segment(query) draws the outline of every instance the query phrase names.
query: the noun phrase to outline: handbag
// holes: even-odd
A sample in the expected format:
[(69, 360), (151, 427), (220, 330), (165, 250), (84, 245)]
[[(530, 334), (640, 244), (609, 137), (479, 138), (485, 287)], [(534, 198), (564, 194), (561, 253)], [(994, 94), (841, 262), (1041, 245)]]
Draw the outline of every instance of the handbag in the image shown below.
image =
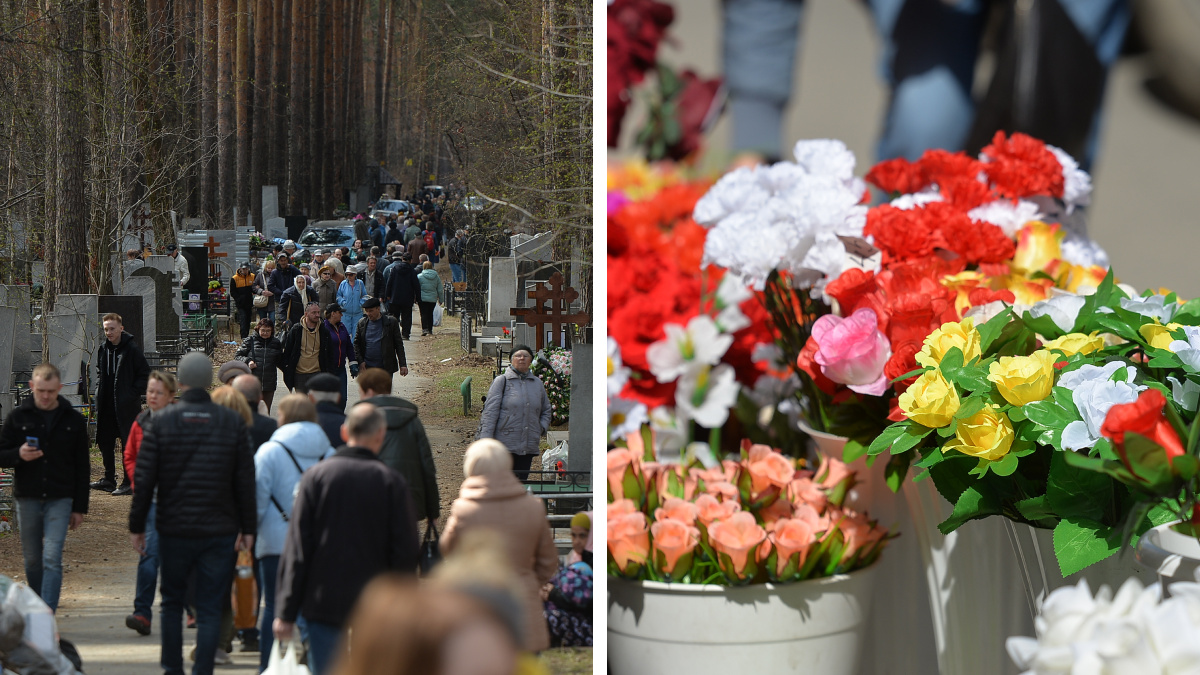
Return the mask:
[(268, 296), (260, 294), (254, 296), (252, 302), (254, 307), (259, 309), (267, 307), (269, 300)]
[(274, 641), (267, 668), (263, 671), (262, 675), (311, 675), (308, 667), (298, 661), (296, 652), (298, 639), (294, 638), (289, 641), (286, 652), (281, 654), (281, 649), (279, 640)]
[(443, 559), (439, 549), (439, 534), (435, 524), (431, 521), (425, 532), (424, 538), (420, 546), (419, 557), (420, 576), (427, 576), (437, 564)]

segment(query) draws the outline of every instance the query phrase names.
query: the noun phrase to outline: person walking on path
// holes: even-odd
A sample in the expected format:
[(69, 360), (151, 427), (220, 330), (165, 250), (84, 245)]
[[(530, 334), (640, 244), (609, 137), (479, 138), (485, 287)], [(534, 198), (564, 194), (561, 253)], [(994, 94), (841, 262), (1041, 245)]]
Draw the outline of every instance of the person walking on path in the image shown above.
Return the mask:
[(331, 446), (338, 449), (343, 443), (341, 436), (341, 428), (345, 420), (342, 404), (344, 400), (341, 396), (340, 391), (341, 385), (335, 377), (327, 373), (322, 373), (312, 379), (309, 384), (308, 397), (315, 406), (318, 424), (325, 433)]
[(364, 286), (365, 293), (365, 297), (380, 297), (385, 289), (382, 270), (379, 266), (379, 261), (375, 255), (368, 257), (365, 263), (366, 267), (359, 275)]
[(62, 581), (62, 552), (68, 530), (75, 530), (81, 525), (89, 503), (88, 479), (90, 474), (89, 441), (86, 419), (60, 393), (62, 389), (61, 376), (53, 365), (44, 363), (34, 367), (29, 384), (32, 395), (13, 410), (0, 428), (0, 467), (13, 469), (14, 489), (18, 524), (27, 583), (53, 611), (57, 611)]
[(412, 497), (417, 520), (428, 520), (428, 527), (433, 527), (440, 514), (440, 501), (435, 466), (428, 437), (418, 415), (418, 406), (403, 398), (392, 395), (392, 376), (381, 369), (371, 368), (363, 372), (358, 379), (361, 401), (372, 404), (383, 412), (387, 421), (387, 433), (379, 458), (383, 463), (399, 472), (405, 479)]
[(91, 484), (91, 488), (112, 493), (119, 496), (131, 494), (128, 477), (124, 477), (119, 488), (116, 483), (116, 454), (115, 445), (119, 440), (122, 451), (127, 441), (130, 428), (141, 410), (141, 396), (146, 390), (150, 369), (145, 357), (131, 334), (123, 331), (123, 319), (117, 313), (107, 313), (101, 319), (106, 340), (99, 351), (99, 372), (96, 399), (97, 430), (96, 437), (104, 465), (104, 477)]
[(275, 391), (277, 387), (278, 369), (282, 365), (283, 346), (279, 339), (274, 336), (274, 321), (263, 318), (258, 321), (255, 332), (244, 340), (235, 354), (235, 358), (244, 361), (250, 368), (252, 373), (260, 382), (262, 398), (269, 413)]
[[(126, 626), (144, 636), (150, 635), (152, 623), (152, 608), (155, 597), (159, 570), (158, 537), (155, 523), (156, 507), (152, 501), (147, 514), (145, 532), (145, 549), (139, 556), (135, 588), (134, 611), (124, 619)], [(124, 452), (124, 467), (132, 489), (134, 483), (136, 462), (144, 433), (150, 422), (152, 415), (164, 409), (173, 402), (178, 386), (174, 375), (161, 371), (151, 371), (146, 390), (147, 409), (140, 413), (131, 428)]]
[(456, 231), (454, 238), (449, 241), (446, 247), (448, 262), (451, 270), (452, 282), (457, 283), (465, 282), (465, 249), (466, 231), (461, 229)]
[(283, 372), (285, 385), (291, 390), (306, 394), (308, 380), (320, 372), (329, 372), (332, 368), (331, 363), (332, 357), (329, 332), (323, 329), (319, 307), (316, 302), (311, 302), (306, 308), (302, 317), (288, 331), (283, 341), (283, 350), (280, 368)]
[(341, 306), (335, 302), (325, 309), (325, 320), (322, 326), (329, 336), (330, 354), (326, 364), (328, 367), (324, 372), (334, 375), (339, 383), (341, 396), (340, 410), (344, 410), (347, 398), (348, 388), (347, 365), (352, 374), (356, 375), (359, 369), (355, 354), (354, 344), (349, 327), (343, 319), (343, 311)]
[(267, 299), (267, 304), (263, 307), (258, 308), (258, 315), (259, 319), (269, 319), (274, 320), (277, 299), (274, 292), (270, 288), (271, 277), (276, 268), (276, 262), (273, 260), (267, 260), (263, 265), (261, 269), (255, 277), (254, 292), (256, 296), (265, 296)]
[(339, 283), (333, 279), (333, 266), (326, 264), (318, 268), (316, 281), (313, 285), (313, 289), (317, 294), (317, 301), (319, 304), (322, 312), (324, 312), (328, 305), (336, 302)]
[(403, 260), (397, 260), (384, 275), (387, 276), (387, 296), (389, 300), (388, 312), (399, 320), (405, 341), (410, 338), (412, 319), (412, 308), (420, 294), (420, 284), (416, 269)]
[(512, 455), (502, 443), (494, 439), (474, 441), (467, 449), (464, 459), (464, 481), (461, 486), (459, 498), (455, 500), (439, 545), (443, 555), (451, 555), (464, 534), (476, 530), (488, 530), (498, 533), (503, 538), (510, 562), (519, 579), (522, 590), (524, 648), (532, 653), (550, 648), (550, 636), (542, 610), (541, 587), (552, 579), (558, 567), (557, 552), (543, 501), (528, 492), (514, 475), (511, 462)]
[(443, 301), (443, 286), (439, 274), (434, 270), (432, 262), (426, 261), (422, 265), (422, 270), (418, 276), (420, 287), (420, 298), (418, 302), (422, 326), (422, 336), (432, 335), (434, 326), (433, 319), (435, 306)]
[(167, 675), (183, 675), (182, 610), (188, 578), (194, 573), (197, 638), (193, 675), (211, 675), (220, 630), (221, 596), (229, 594), (237, 551), (252, 549), (256, 530), (254, 464), (248, 429), (236, 412), (212, 402), (206, 390), (212, 382), (212, 361), (201, 352), (190, 352), (179, 361), (178, 380), (182, 392), (179, 403), (159, 412), (144, 434), (135, 471), (135, 489), (129, 519), (131, 542), (140, 555), (145, 552), (146, 523), (150, 506), (157, 490), (157, 523), (161, 569), (162, 619), (162, 644), (161, 665)]
[(243, 340), (248, 336), (250, 329), (252, 316), (256, 313), (253, 304), (255, 277), (251, 271), (251, 265), (250, 261), (245, 261), (239, 267), (236, 273), (232, 278), (230, 286), (230, 295), (235, 303), (239, 322), (240, 336)]
[[(400, 325), (395, 318), (381, 313), (379, 298), (371, 298), (364, 302), (364, 318), (359, 321), (354, 342), (356, 360), (361, 368), (380, 368), (391, 374), (399, 372), (401, 376), (407, 376), (408, 370)], [(391, 393), (389, 388), (386, 393)]]
[(375, 406), (359, 404), (350, 410), (342, 433), (347, 445), (330, 458), (305, 471), (300, 482), (279, 565), (275, 607), (277, 615), (273, 623), (275, 640), (291, 640), (295, 623), (302, 614), (308, 626), (310, 667), (314, 675), (326, 675), (350, 612), (365, 585), (380, 572), (391, 571), (415, 574), (418, 560), (418, 534), (409, 489), (403, 477), (380, 461), (378, 457), (388, 429), (384, 416)]
[(533, 350), (524, 344), (513, 347), (510, 364), (503, 374), (495, 378), (489, 388), (481, 417), (480, 438), (493, 438), (502, 442), (513, 455), (513, 469), (519, 478), (527, 477), (534, 456), (538, 454), (540, 438), (547, 432), (551, 423), (552, 409), (543, 384), (539, 378), (530, 372), (533, 359)]
[(267, 441), (277, 428), (276, 420), (260, 412), (259, 407), (262, 397), (261, 385), (256, 377), (252, 375), (239, 375), (231, 381), (230, 385), (244, 397), (250, 407), (253, 421), (250, 428), (252, 448), (256, 452)]
[(357, 325), (363, 314), (362, 305), (368, 295), (364, 282), (358, 279), (358, 270), (355, 265), (346, 268), (346, 279), (340, 283), (335, 300), (344, 312), (343, 320), (349, 332), (350, 338), (354, 338)]
[(308, 276), (298, 275), (293, 279), (293, 285), (281, 294), (278, 310), (283, 327), (287, 329), (299, 322), (309, 303), (318, 303), (318, 295), (308, 284)]

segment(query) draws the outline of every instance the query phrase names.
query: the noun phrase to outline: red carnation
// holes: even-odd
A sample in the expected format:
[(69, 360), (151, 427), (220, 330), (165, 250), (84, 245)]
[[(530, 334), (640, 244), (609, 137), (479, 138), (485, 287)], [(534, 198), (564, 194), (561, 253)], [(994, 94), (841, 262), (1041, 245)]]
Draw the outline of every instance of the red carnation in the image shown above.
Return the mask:
[(1132, 474), (1137, 475), (1127, 456), (1125, 445), (1125, 432), (1134, 432), (1152, 441), (1162, 447), (1169, 462), (1173, 458), (1184, 454), (1181, 442), (1175, 430), (1163, 415), (1163, 409), (1166, 404), (1165, 396), (1159, 390), (1151, 388), (1143, 391), (1135, 402), (1115, 405), (1110, 408), (1101, 429), (1102, 435), (1109, 438), (1125, 466)]
[(971, 307), (987, 304), (996, 301), (1002, 301), (1011, 304), (1015, 303), (1015, 295), (1008, 289), (994, 291), (987, 288), (975, 288), (970, 291), (968, 295), (968, 300)]
[[(893, 354), (884, 367), (884, 375), (890, 380), (894, 380), (899, 377), (918, 368), (915, 357), (922, 347), (921, 342), (909, 340), (900, 343), (892, 342)], [(896, 382), (893, 386), (897, 394), (903, 393), (919, 376), (915, 375), (907, 379)]]
[(864, 179), (890, 194), (900, 193), (904, 194), (917, 192), (928, 186), (930, 182), (919, 164), (910, 163), (906, 158), (896, 158), (880, 162), (870, 169)]
[(903, 210), (884, 204), (868, 211), (864, 234), (874, 237), (874, 245), (885, 253), (884, 263), (894, 260), (903, 260), (926, 256), (932, 253), (934, 249), (944, 245), (940, 233), (926, 218), (922, 209)]
[(1048, 195), (1062, 199), (1064, 192), (1064, 182), (1061, 165), (1055, 156), (1042, 141), (1018, 132), (1007, 138), (1003, 131), (997, 131), (991, 144), (985, 147), (982, 152), (992, 161), (984, 163), (984, 169), (995, 189), (1002, 197), (1020, 198), (1036, 195)]
[(876, 291), (875, 275), (873, 271), (866, 271), (856, 268), (851, 268), (844, 272), (826, 286), (825, 293), (838, 301), (842, 316), (848, 316), (858, 309), (862, 302), (864, 297)]

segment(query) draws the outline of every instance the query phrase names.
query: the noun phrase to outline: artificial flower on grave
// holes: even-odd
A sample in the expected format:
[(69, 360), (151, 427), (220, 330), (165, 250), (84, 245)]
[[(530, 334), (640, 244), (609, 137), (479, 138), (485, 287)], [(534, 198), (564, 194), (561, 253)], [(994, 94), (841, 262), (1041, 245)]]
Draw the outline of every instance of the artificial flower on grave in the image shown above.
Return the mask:
[(542, 379), (552, 410), (552, 423), (557, 425), (566, 423), (569, 417), (570, 407), (570, 391), (572, 354), (569, 350), (551, 345), (541, 350), (530, 372)]

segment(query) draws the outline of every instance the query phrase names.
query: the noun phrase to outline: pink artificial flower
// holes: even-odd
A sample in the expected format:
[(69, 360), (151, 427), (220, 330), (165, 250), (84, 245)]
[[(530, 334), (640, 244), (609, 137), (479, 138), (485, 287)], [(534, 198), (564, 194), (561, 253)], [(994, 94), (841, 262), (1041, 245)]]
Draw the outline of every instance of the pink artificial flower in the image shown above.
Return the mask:
[(734, 569), (725, 571), (738, 578), (745, 577), (745, 569), (751, 555), (766, 538), (766, 532), (756, 521), (753, 515), (747, 512), (737, 512), (727, 519), (713, 524), (708, 531), (710, 543), (716, 552), (729, 555)]
[[(694, 498), (698, 482), (697, 477), (690, 472), (685, 470), (681, 465), (663, 465), (660, 470), (656, 472), (653, 479), (657, 486), (658, 493), (661, 500), (672, 494), (668, 489), (670, 477), (673, 474), (678, 482), (684, 489), (683, 499), (690, 500)], [(647, 477), (647, 483), (652, 482), (649, 473), (645, 471), (643, 464), (643, 471)]]
[(751, 478), (751, 492), (758, 496), (772, 487), (783, 488), (791, 481), (795, 474), (795, 465), (779, 452), (767, 445), (749, 445), (747, 458), (744, 462), (747, 471)]
[(814, 532), (823, 532), (822, 540), (827, 535), (831, 527), (832, 520), (831, 516), (832, 508), (823, 515), (818, 513), (815, 508), (806, 503), (795, 504), (793, 519), (801, 520), (805, 522), (812, 528)]
[(740, 496), (739, 490), (734, 484), (726, 481), (706, 483), (706, 493), (717, 498), (721, 501), (732, 501), (736, 502)]
[(655, 521), (669, 520), (673, 520), (684, 524), (690, 526), (694, 524), (697, 518), (699, 510), (695, 504), (675, 497), (666, 497), (662, 507), (655, 510)]
[(639, 512), (636, 503), (629, 499), (619, 499), (607, 505), (607, 515), (608, 519), (612, 519), (618, 516)]
[(776, 522), (791, 518), (793, 514), (793, 508), (790, 502), (782, 497), (774, 501), (767, 507), (760, 510), (758, 514), (764, 524), (768, 529)]
[(607, 473), (609, 488), (615, 501), (625, 497), (624, 490), (624, 483), (628, 470), (637, 475), (637, 458), (630, 450), (623, 448), (615, 448), (607, 452)]
[(822, 456), (822, 461), (817, 473), (820, 485), (828, 489), (834, 489), (840, 484), (848, 478), (853, 479), (854, 473), (845, 462), (830, 456)]
[(730, 518), (734, 514), (741, 511), (741, 507), (739, 503), (733, 500), (721, 502), (711, 495), (705, 493), (696, 499), (695, 504), (698, 510), (698, 519), (706, 528), (716, 522)]
[(819, 318), (812, 327), (812, 336), (818, 346), (814, 359), (824, 375), (834, 382), (844, 384), (857, 393), (880, 396), (888, 389), (889, 383), (884, 373), (884, 369), (891, 355), (890, 345), (887, 338), (878, 328), (878, 319), (873, 309), (860, 308), (848, 317), (826, 315)]
[[(676, 567), (681, 558), (693, 552), (698, 544), (700, 535), (699, 530), (692, 525), (674, 520), (668, 519), (657, 521), (650, 526), (650, 531), (653, 536), (653, 550), (663, 553), (664, 563), (661, 570), (665, 573), (674, 575), (677, 571)], [(678, 570), (680, 578), (687, 570)]]
[(827, 502), (826, 493), (809, 477), (801, 477), (790, 482), (786, 493), (794, 507), (804, 503), (819, 513), (825, 510)]
[(816, 541), (815, 532), (811, 524), (805, 521), (796, 519), (781, 519), (775, 523), (768, 537), (777, 554), (776, 568), (776, 574), (782, 574), (792, 556), (799, 552), (799, 563), (802, 567), (812, 546)]
[(866, 520), (865, 516), (853, 512), (847, 511), (839, 527), (845, 540), (845, 548), (843, 552), (842, 561), (848, 560), (857, 552), (869, 553), (887, 534), (887, 530)]

